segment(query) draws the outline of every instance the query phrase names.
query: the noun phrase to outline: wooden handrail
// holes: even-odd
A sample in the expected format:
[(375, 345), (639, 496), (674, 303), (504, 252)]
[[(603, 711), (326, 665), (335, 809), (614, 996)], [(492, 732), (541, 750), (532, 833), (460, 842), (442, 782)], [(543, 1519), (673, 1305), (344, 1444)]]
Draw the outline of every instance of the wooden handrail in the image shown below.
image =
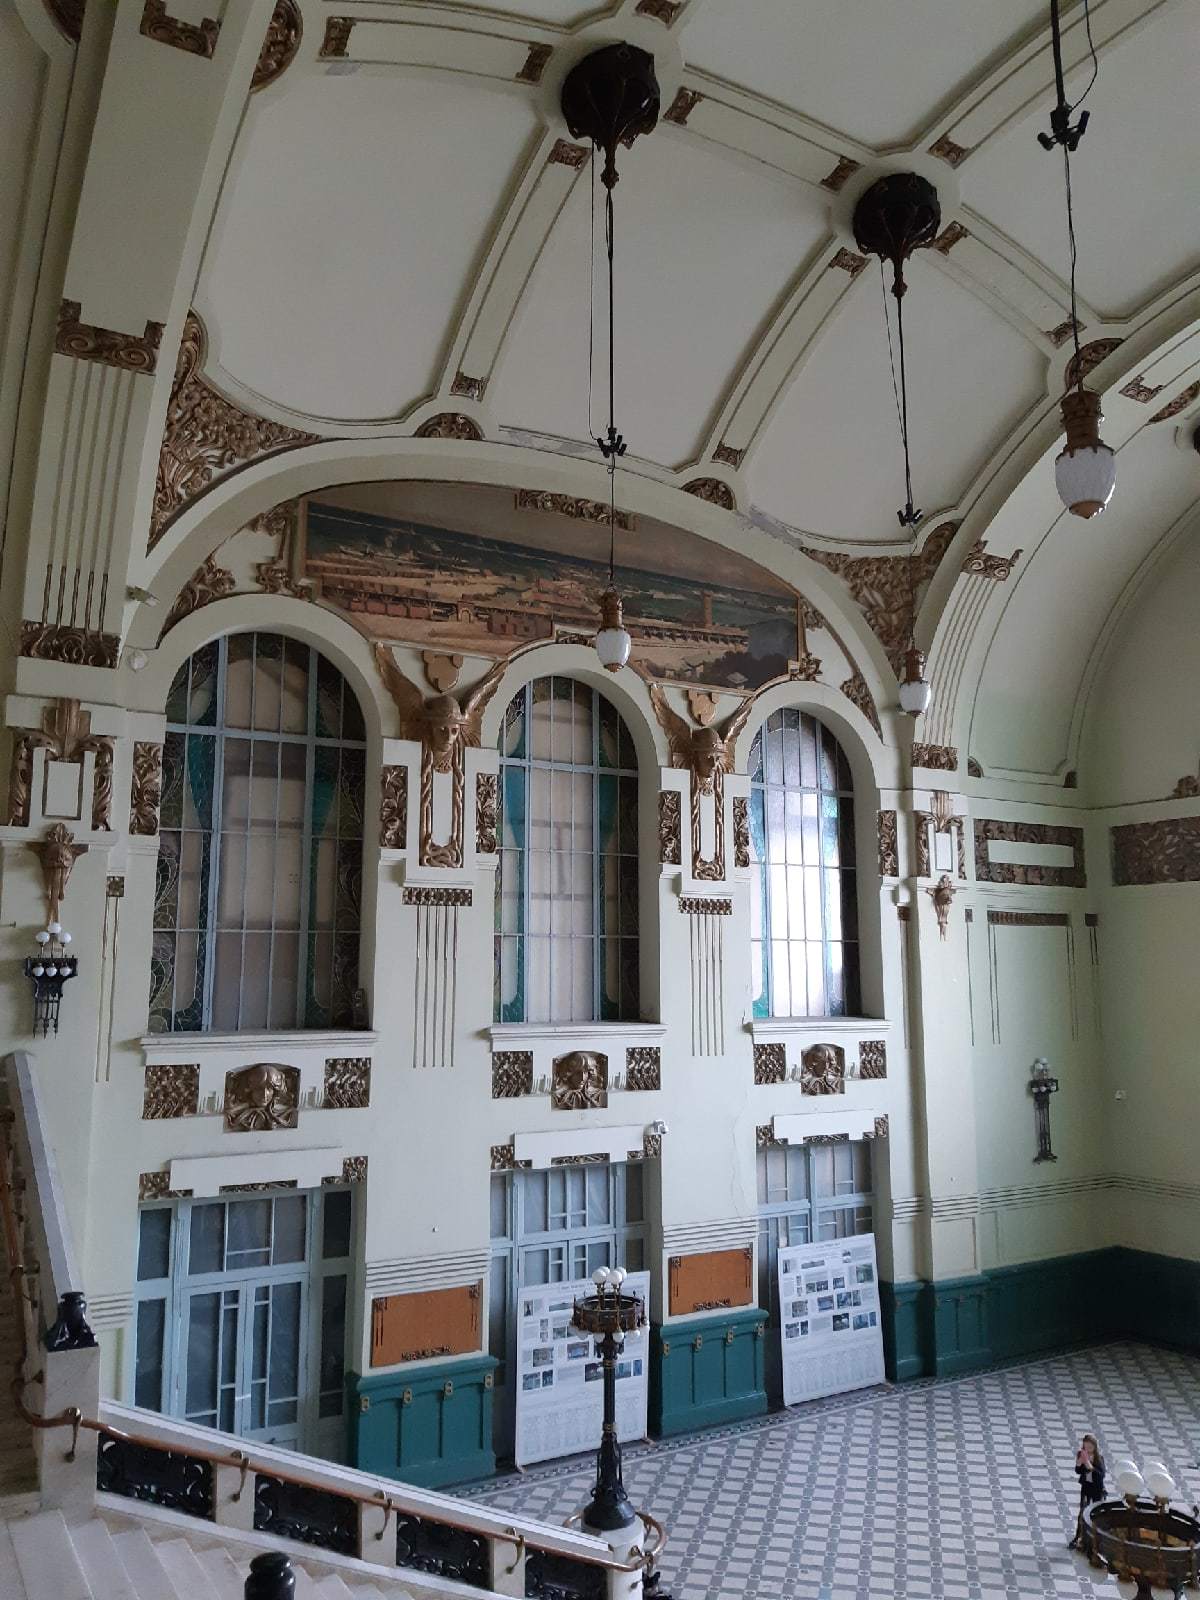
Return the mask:
[[(565, 1552), (525, 1532), (489, 1529), (440, 1512), (434, 1517), (426, 1508), (406, 1508), (391, 1488), (380, 1487), (372, 1495), (350, 1487), (332, 1489), (309, 1477), (266, 1463), (256, 1468), (248, 1453), (238, 1449), (221, 1452), (190, 1443), (180, 1444), (179, 1453), (214, 1466), (225, 1466), (240, 1470), (243, 1486), (250, 1471), (257, 1471), (274, 1479), (304, 1489), (317, 1488), (373, 1509), (414, 1515), (476, 1536), (513, 1543), (520, 1553), (523, 1546), (559, 1556)], [(99, 1419), (86, 1416), (76, 1406), (49, 1417), (31, 1410), (24, 1401), (24, 1391), (29, 1380), (24, 1373), (29, 1352), (24, 1313), (18, 1317), (19, 1354), (11, 1388), (19, 1415), (30, 1426), (39, 1429), (71, 1428), (74, 1436), (67, 1460), (73, 1460), (79, 1431), (85, 1430), (109, 1436), (125, 1444), (168, 1453), (175, 1447), (155, 1437), (125, 1430)], [(14, 1208), (9, 1161), (8, 1132), (13, 1118), (10, 1110), (0, 1117), (0, 1215), (11, 1287), (27, 1275)], [(660, 1536), (652, 1552), (637, 1551), (634, 1559), (625, 1563), (597, 1553), (571, 1551), (571, 1559), (617, 1572), (635, 1572), (647, 1566), (664, 1546), (666, 1533), (661, 1524), (643, 1512), (642, 1517)], [(23, 1286), (16, 1286), (14, 1292), (23, 1294)]]

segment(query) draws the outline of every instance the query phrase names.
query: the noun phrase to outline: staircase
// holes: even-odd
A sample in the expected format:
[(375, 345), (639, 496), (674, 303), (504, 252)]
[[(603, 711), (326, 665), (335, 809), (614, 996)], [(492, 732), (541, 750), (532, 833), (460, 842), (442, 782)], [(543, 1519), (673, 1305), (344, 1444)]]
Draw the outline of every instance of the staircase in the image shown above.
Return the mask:
[[(276, 1542), (181, 1526), (181, 1518), (160, 1523), (97, 1517), (70, 1523), (59, 1510), (47, 1510), (0, 1523), (0, 1595), (5, 1600), (241, 1600), (250, 1559)], [(411, 1590), (384, 1573), (363, 1577), (360, 1570), (338, 1573), (322, 1555), (310, 1561), (293, 1554), (296, 1600), (410, 1600)], [(446, 1596), (465, 1593), (458, 1585), (445, 1583)]]
[[(10, 1380), (15, 1372), (20, 1349), (17, 1319), (19, 1312), (16, 1296), (7, 1292), (8, 1284), (0, 1284), (0, 1498), (34, 1491), (37, 1486), (35, 1463), (29, 1426), (17, 1414)], [(8, 1592), (0, 1585), (0, 1596)], [(0, 1268), (4, 1254), (0, 1251)]]

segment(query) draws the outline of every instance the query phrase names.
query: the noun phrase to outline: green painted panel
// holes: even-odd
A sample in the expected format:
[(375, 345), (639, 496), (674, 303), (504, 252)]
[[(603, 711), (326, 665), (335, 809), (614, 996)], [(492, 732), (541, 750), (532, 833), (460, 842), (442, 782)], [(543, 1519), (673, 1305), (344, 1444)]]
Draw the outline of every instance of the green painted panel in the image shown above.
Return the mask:
[(920, 1280), (895, 1284), (882, 1279), (879, 1284), (886, 1375), (890, 1380), (898, 1382), (928, 1375), (931, 1364), (924, 1305), (928, 1285)]
[(440, 1487), (493, 1475), (496, 1462), (491, 1448), (494, 1357), (480, 1355), (426, 1365), (415, 1371), (400, 1370), (378, 1375), (348, 1374), (350, 1461), (356, 1467), (424, 1487)]
[(671, 1435), (757, 1415), (768, 1410), (764, 1379), (764, 1339), (766, 1313), (752, 1307), (720, 1315), (680, 1320), (652, 1330), (650, 1377), (650, 1429), (657, 1435)]

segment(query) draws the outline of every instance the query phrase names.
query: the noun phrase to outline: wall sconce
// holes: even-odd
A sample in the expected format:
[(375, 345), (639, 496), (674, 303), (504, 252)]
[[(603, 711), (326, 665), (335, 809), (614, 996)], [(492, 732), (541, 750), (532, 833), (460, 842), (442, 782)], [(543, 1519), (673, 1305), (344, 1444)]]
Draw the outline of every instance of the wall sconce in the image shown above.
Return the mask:
[(52, 921), (34, 936), (38, 949), (36, 956), (25, 958), (23, 971), (32, 984), (34, 1003), (34, 1036), (58, 1033), (60, 1004), (65, 983), (78, 974), (78, 962), (75, 956), (67, 954), (67, 947), (72, 941), (72, 935), (56, 921)]

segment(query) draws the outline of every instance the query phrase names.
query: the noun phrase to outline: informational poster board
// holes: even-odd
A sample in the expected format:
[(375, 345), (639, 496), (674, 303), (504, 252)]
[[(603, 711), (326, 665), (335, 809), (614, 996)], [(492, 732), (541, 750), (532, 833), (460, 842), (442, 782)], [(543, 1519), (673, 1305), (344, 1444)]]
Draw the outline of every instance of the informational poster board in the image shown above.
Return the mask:
[(874, 1237), (868, 1234), (830, 1242), (779, 1250), (778, 1267), (784, 1404), (792, 1404), (885, 1381), (878, 1278)]
[[(603, 1415), (602, 1365), (596, 1353), (596, 1341), (571, 1327), (573, 1301), (596, 1292), (590, 1278), (520, 1290), (518, 1298), (515, 1459), (519, 1466), (598, 1448)], [(648, 1379), (648, 1326), (627, 1336), (618, 1363), (616, 1388), (618, 1437), (623, 1443), (647, 1436)], [(649, 1272), (635, 1272), (626, 1277), (622, 1292), (636, 1294), (649, 1306)]]

